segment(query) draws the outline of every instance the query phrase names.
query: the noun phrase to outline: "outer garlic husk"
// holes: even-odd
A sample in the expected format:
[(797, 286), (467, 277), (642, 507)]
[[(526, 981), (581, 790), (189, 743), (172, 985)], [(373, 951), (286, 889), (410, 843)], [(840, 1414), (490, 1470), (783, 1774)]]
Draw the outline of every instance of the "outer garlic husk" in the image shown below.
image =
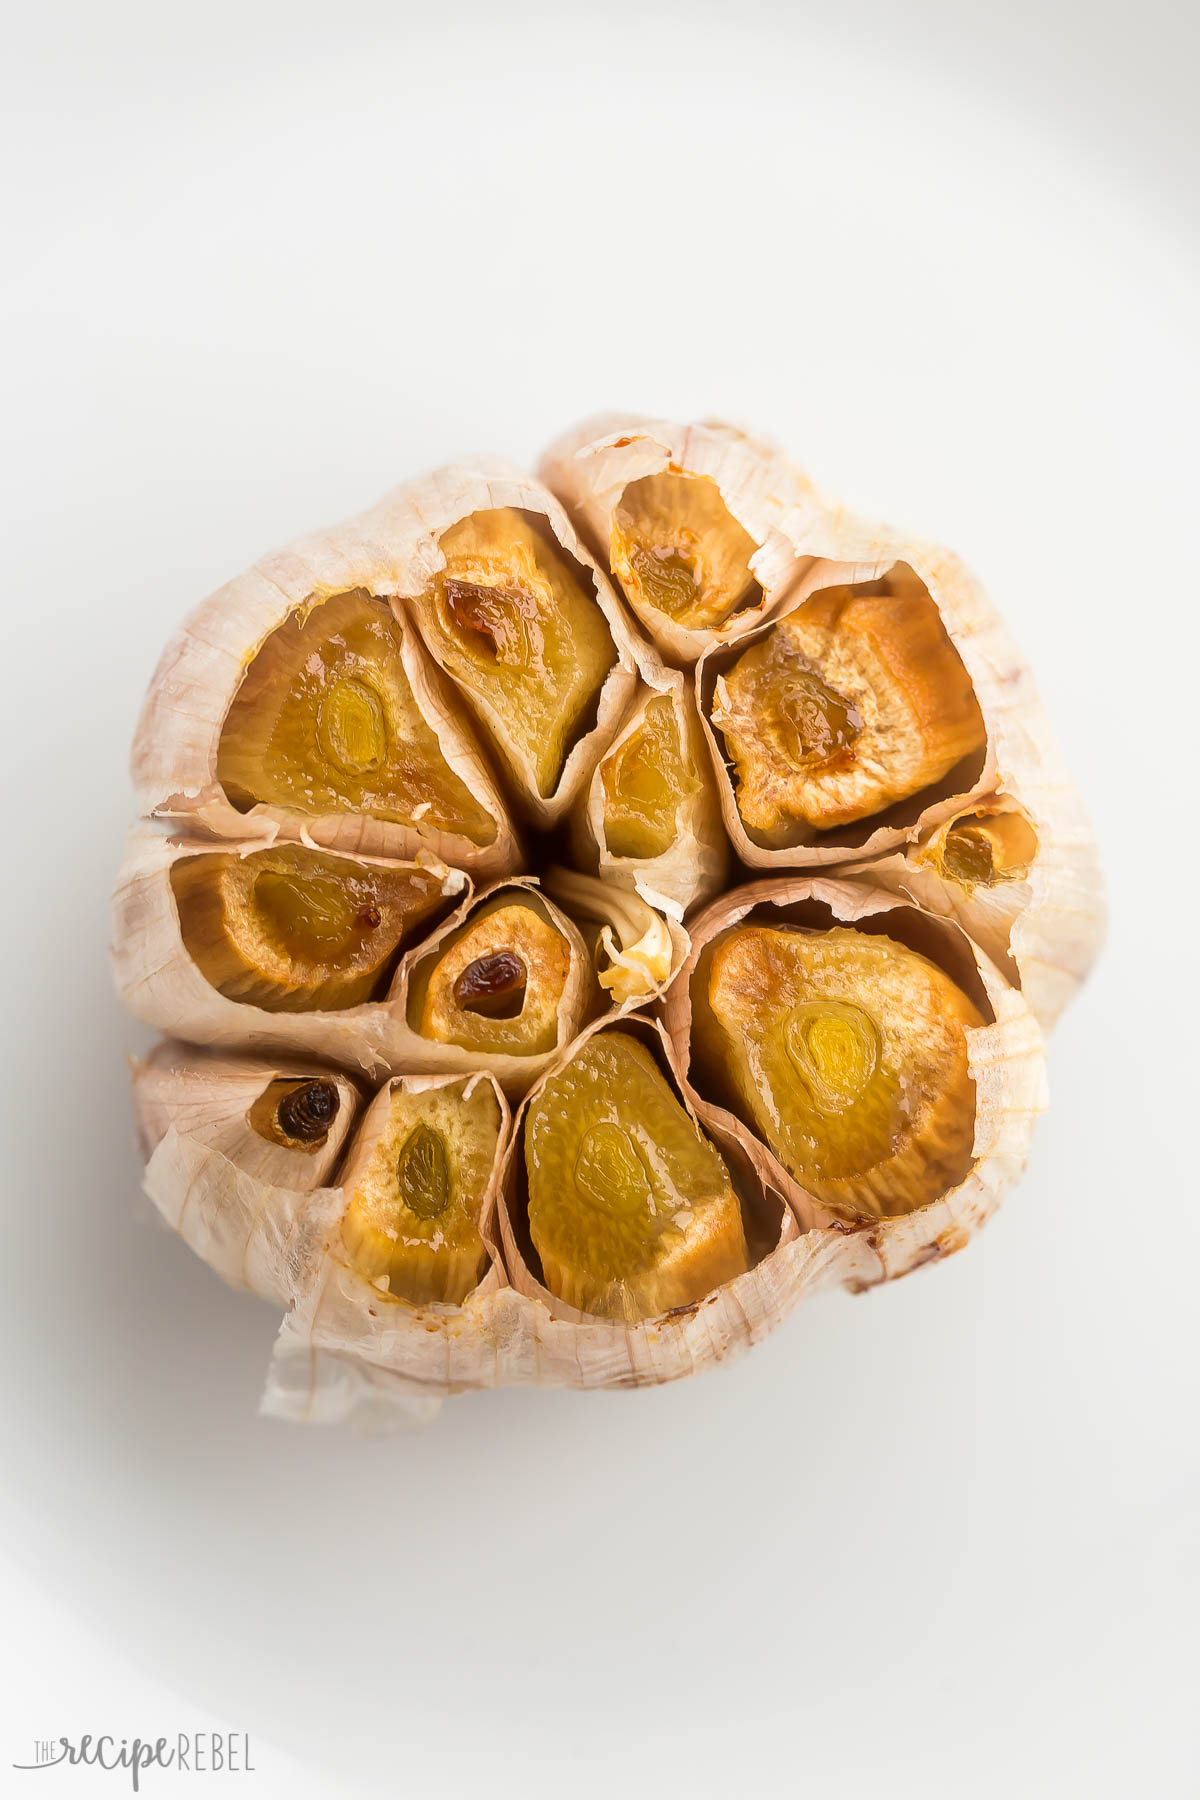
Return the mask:
[[(261, 1063), (202, 1051), (184, 1043), (166, 1042), (133, 1068), (133, 1099), (140, 1143), (147, 1162), (142, 1185), (166, 1222), (227, 1282), (281, 1304), (290, 1304), (319, 1251), (332, 1212), (331, 1181), (362, 1104), (362, 1093), (350, 1077), (304, 1058)], [(312, 1075), (335, 1084), (340, 1096), (340, 1108), (324, 1145), (314, 1151), (284, 1148), (265, 1139), (249, 1124), (250, 1109), (274, 1079)]]
[(675, 839), (666, 851), (654, 857), (633, 857), (615, 854), (608, 846), (604, 824), (604, 792), (602, 764), (598, 764), (575, 810), (572, 848), (577, 861), (597, 871), (606, 883), (633, 889), (650, 905), (676, 920), (721, 889), (730, 865), (731, 852), (723, 826), (718, 792), (710, 756), (695, 707), (690, 678), (682, 672), (644, 661), (645, 686), (640, 688), (606, 756), (615, 754), (641, 727), (647, 706), (662, 694), (669, 699), (685, 753), (695, 766), (698, 789), (681, 800), (677, 813)]
[[(281, 1051), (321, 1059), (378, 1076), (399, 1066), (408, 1039), (402, 1011), (395, 1000), (395, 975), (389, 997), (334, 1011), (273, 1012), (226, 997), (205, 978), (185, 946), (170, 876), (171, 865), (182, 856), (254, 852), (263, 845), (184, 841), (143, 826), (132, 833), (113, 897), (114, 930), (113, 971), (121, 1001), (134, 1016), (159, 1031), (186, 1037), (190, 1042), (257, 1054)], [(421, 866), (439, 883), (449, 905), (454, 895), (471, 893), (469, 877), (428, 859), (418, 865), (394, 864), (391, 859), (358, 857), (359, 862), (398, 867)]]
[[(722, 897), (691, 923), (691, 952), (665, 1003), (664, 1022), (698, 1116), (711, 1131), (719, 1126), (739, 1141), (763, 1183), (786, 1199), (808, 1237), (829, 1244), (833, 1260), (830, 1278), (858, 1288), (891, 1279), (961, 1248), (990, 1217), (1025, 1165), (1036, 1118), (1046, 1106), (1045, 1061), (1041, 1031), (1026, 1000), (951, 920), (930, 913), (866, 878), (811, 875), (755, 882)], [(966, 1031), (969, 1071), (976, 1090), (974, 1162), (965, 1180), (940, 1198), (909, 1213), (854, 1229), (839, 1221), (801, 1187), (748, 1124), (696, 1091), (690, 1066), (693, 1007), (692, 981), (704, 949), (717, 935), (753, 915), (762, 923), (854, 924), (863, 918), (888, 917), (888, 931), (941, 966), (992, 1022)]]
[(761, 602), (741, 608), (717, 628), (690, 628), (629, 595), (624, 595), (646, 633), (669, 662), (687, 667), (714, 643), (729, 644), (740, 641), (775, 610), (781, 599), (802, 577), (813, 555), (828, 554), (824, 506), (805, 476), (780, 454), (731, 426), (715, 421), (691, 425), (631, 415), (607, 415), (586, 421), (551, 445), (540, 464), (541, 477), (560, 498), (587, 542), (606, 567), (614, 516), (626, 486), (644, 477), (668, 472), (713, 479), (731, 515), (760, 546), (749, 566), (762, 591)]
[(494, 841), (481, 846), (460, 835), (419, 822), (411, 826), (349, 810), (310, 815), (262, 802), (244, 813), (231, 803), (218, 778), (217, 763), (222, 727), (246, 670), (267, 638), (291, 616), (336, 595), (360, 589), (383, 601), (394, 601), (407, 546), (395, 536), (396, 507), (390, 498), (356, 517), (264, 557), (197, 607), (166, 646), (147, 691), (133, 744), (131, 766), (139, 813), (189, 830), (239, 842), (297, 840), (344, 852), (407, 859), (424, 852), (483, 878), (517, 868), (521, 852), (508, 807), (491, 768), (443, 676), (426, 653), (410, 621), (396, 613), (403, 636), (402, 663), (420, 712), (434, 731), (449, 766), (496, 822)]
[(423, 595), (447, 561), (437, 541), (440, 535), (469, 514), (507, 507), (542, 516), (561, 550), (587, 572), (614, 645), (614, 661), (599, 693), (594, 722), (571, 746), (552, 794), (541, 796), (528, 766), (509, 771), (509, 784), (520, 811), (532, 825), (544, 829), (559, 822), (589, 777), (594, 763), (618, 728), (636, 685), (638, 643), (602, 566), (589, 554), (559, 501), (547, 487), (525, 476), (502, 459), (480, 458), (454, 463), (395, 489), (381, 506), (389, 542), (394, 548), (398, 617), (413, 616), (403, 602)]
[[(496, 1202), (510, 1134), (511, 1116), (501, 1089), (491, 1075), (477, 1071), (471, 1074), (401, 1075), (383, 1086), (371, 1111), (386, 1106), (392, 1087), (418, 1092), (451, 1085), (485, 1083), (494, 1088), (502, 1122), (493, 1169), (480, 1209), (479, 1228), (490, 1258), (485, 1273), (461, 1306), (411, 1303), (380, 1290), (353, 1267), (340, 1240), (341, 1221), (348, 1206), (356, 1156), (353, 1145), (345, 1167), (346, 1185), (337, 1189), (328, 1213), (328, 1233), (298, 1284), (294, 1303), (282, 1325), (267, 1379), (263, 1410), (290, 1419), (335, 1422), (348, 1417), (359, 1424), (389, 1424), (397, 1404), (419, 1421), (448, 1393), (495, 1383), (488, 1379), (512, 1330), (511, 1292), (496, 1247)], [(372, 1119), (369, 1113), (360, 1130), (365, 1140)]]
[[(956, 782), (954, 771), (934, 788), (889, 809), (886, 826), (865, 819), (785, 849), (768, 849), (750, 839), (743, 824), (721, 742), (710, 721), (714, 687), (731, 658), (723, 646), (706, 653), (696, 670), (698, 706), (716, 773), (725, 826), (738, 857), (750, 868), (775, 872), (853, 869), (912, 895), (933, 910), (987, 930), (986, 948), (1003, 966), (1006, 928), (1013, 971), (1042, 1025), (1051, 1025), (1089, 970), (1103, 941), (1106, 915), (1096, 841), (1081, 798), (1063, 764), (1027, 664), (977, 581), (953, 553), (864, 523), (844, 514), (830, 514), (827, 560), (814, 562), (775, 613), (785, 619), (820, 588), (875, 580), (899, 563), (909, 566), (925, 585), (973, 684), (987, 730), (987, 745), (968, 783)], [(991, 901), (970, 906), (925, 875), (921, 853), (938, 831), (960, 815), (1010, 802), (1028, 817), (1039, 842), (1027, 879)]]
[[(491, 1385), (481, 1374), (508, 1326), (500, 1296), (509, 1290), (495, 1251), (495, 1204), (511, 1118), (502, 1094), (487, 1074), (402, 1076), (397, 1082), (411, 1092), (466, 1082), (493, 1085), (502, 1122), (492, 1174), (481, 1208), (480, 1227), (490, 1261), (479, 1283), (462, 1306), (414, 1306), (383, 1293), (351, 1267), (339, 1237), (351, 1196), (344, 1180), (353, 1173), (355, 1145), (370, 1124), (357, 1085), (330, 1069), (297, 1061), (270, 1063), (226, 1058), (166, 1042), (134, 1069), (134, 1100), (143, 1147), (149, 1156), (142, 1183), (167, 1223), (226, 1281), (290, 1309), (282, 1326), (263, 1396), (263, 1411), (295, 1421), (356, 1424), (371, 1431), (427, 1421), (454, 1386)], [(248, 1108), (271, 1079), (309, 1073), (336, 1082), (344, 1095), (336, 1130), (319, 1157), (276, 1151), (265, 1154), (245, 1119)], [(458, 1347), (470, 1379), (448, 1381)], [(388, 1081), (373, 1102), (385, 1105), (393, 1083)]]

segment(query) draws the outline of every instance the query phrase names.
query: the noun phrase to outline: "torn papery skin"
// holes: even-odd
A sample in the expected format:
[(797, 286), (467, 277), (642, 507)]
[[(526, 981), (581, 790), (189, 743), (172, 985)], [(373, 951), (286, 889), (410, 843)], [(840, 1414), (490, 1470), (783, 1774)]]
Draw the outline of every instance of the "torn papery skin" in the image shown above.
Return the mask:
[[(362, 1105), (362, 1090), (343, 1074), (303, 1058), (275, 1063), (225, 1057), (168, 1041), (134, 1068), (133, 1095), (139, 1138), (147, 1158), (142, 1186), (167, 1224), (228, 1283), (280, 1304), (292, 1304), (328, 1231), (337, 1192), (330, 1184)], [(275, 1147), (256, 1133), (249, 1123), (250, 1108), (274, 1079), (306, 1075), (320, 1076), (336, 1085), (342, 1101), (325, 1145), (315, 1154)]]

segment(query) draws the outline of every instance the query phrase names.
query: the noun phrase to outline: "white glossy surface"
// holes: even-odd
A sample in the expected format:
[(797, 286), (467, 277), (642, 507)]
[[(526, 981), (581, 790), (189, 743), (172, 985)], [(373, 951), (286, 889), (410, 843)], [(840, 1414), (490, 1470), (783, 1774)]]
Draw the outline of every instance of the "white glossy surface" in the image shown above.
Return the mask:
[[(1195, 912), (1171, 859), (1194, 810), (1196, 239), (1195, 15), (1170, 5), (668, 5), (559, 7), (80, 4), (28, 8), (7, 30), (4, 330), (5, 762), (14, 829), (4, 885), (6, 1138), (0, 1791), (126, 1792), (122, 1775), (8, 1773), (44, 1734), (249, 1730), (258, 1772), (225, 1785), (264, 1796), (521, 1794), (823, 1795), (931, 1799), (1192, 1794), (1196, 1588)], [(746, 1361), (674, 1391), (594, 1396), (516, 1391), (458, 1401), (426, 1435), (374, 1442), (258, 1422), (254, 1410), (275, 1324), (268, 1309), (232, 1294), (140, 1211), (120, 1049), (135, 1043), (105, 973), (108, 889), (127, 821), (126, 742), (158, 649), (181, 612), (268, 546), (371, 501), (391, 482), (462, 447), (527, 455), (582, 412), (622, 402), (662, 414), (731, 413), (785, 441), (831, 489), (959, 548), (991, 587), (1028, 650), (1103, 833), (1114, 905), (1110, 951), (1052, 1047), (1053, 1101), (1025, 1184), (971, 1252), (885, 1292), (817, 1301)], [(180, 1778), (148, 1773), (142, 1792), (174, 1793)]]

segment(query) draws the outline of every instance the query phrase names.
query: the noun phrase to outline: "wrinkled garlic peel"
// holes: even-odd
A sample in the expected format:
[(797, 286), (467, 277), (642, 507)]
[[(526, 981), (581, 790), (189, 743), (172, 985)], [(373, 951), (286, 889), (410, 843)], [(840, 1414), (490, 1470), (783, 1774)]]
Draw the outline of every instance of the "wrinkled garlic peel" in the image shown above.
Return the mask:
[(863, 1289), (960, 1249), (1020, 1172), (1044, 1093), (1042, 1034), (1087, 970), (1103, 929), (1094, 844), (1011, 643), (977, 587), (948, 553), (876, 531), (822, 501), (784, 458), (731, 428), (628, 419), (594, 424), (549, 452), (542, 485), (501, 464), (456, 465), (399, 489), (359, 521), (306, 540), (220, 591), (177, 636), (151, 685), (133, 754), (140, 800), (161, 831), (137, 834), (115, 896), (117, 982), (131, 1010), (172, 1037), (134, 1072), (147, 1189), (169, 1222), (228, 1280), (288, 1305), (265, 1404), (288, 1416), (366, 1416), (392, 1400), (424, 1414), (439, 1395), (513, 1381), (625, 1386), (674, 1379), (758, 1341), (803, 1294), (831, 1281)]

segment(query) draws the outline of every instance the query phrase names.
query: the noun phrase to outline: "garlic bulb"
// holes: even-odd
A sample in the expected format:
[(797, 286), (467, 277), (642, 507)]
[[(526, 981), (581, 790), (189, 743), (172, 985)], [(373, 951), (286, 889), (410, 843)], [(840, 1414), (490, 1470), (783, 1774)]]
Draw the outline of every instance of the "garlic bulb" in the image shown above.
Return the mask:
[(769, 446), (728, 426), (610, 417), (570, 433), (547, 453), (540, 483), (499, 462), (462, 462), (401, 486), (360, 518), (266, 558), (203, 604), (165, 651), (138, 724), (133, 767), (141, 813), (114, 892), (114, 976), (126, 1006), (167, 1038), (134, 1068), (134, 1102), (147, 1190), (166, 1221), (226, 1280), (286, 1308), (262, 1404), (280, 1418), (370, 1426), (429, 1419), (452, 1393), (515, 1382), (597, 1387), (665, 1382), (716, 1364), (761, 1339), (811, 1290), (887, 1281), (963, 1248), (1020, 1173), (1045, 1096), (1043, 1036), (1088, 970), (1104, 931), (1096, 847), (1021, 658), (978, 585), (950, 553), (853, 519)]

